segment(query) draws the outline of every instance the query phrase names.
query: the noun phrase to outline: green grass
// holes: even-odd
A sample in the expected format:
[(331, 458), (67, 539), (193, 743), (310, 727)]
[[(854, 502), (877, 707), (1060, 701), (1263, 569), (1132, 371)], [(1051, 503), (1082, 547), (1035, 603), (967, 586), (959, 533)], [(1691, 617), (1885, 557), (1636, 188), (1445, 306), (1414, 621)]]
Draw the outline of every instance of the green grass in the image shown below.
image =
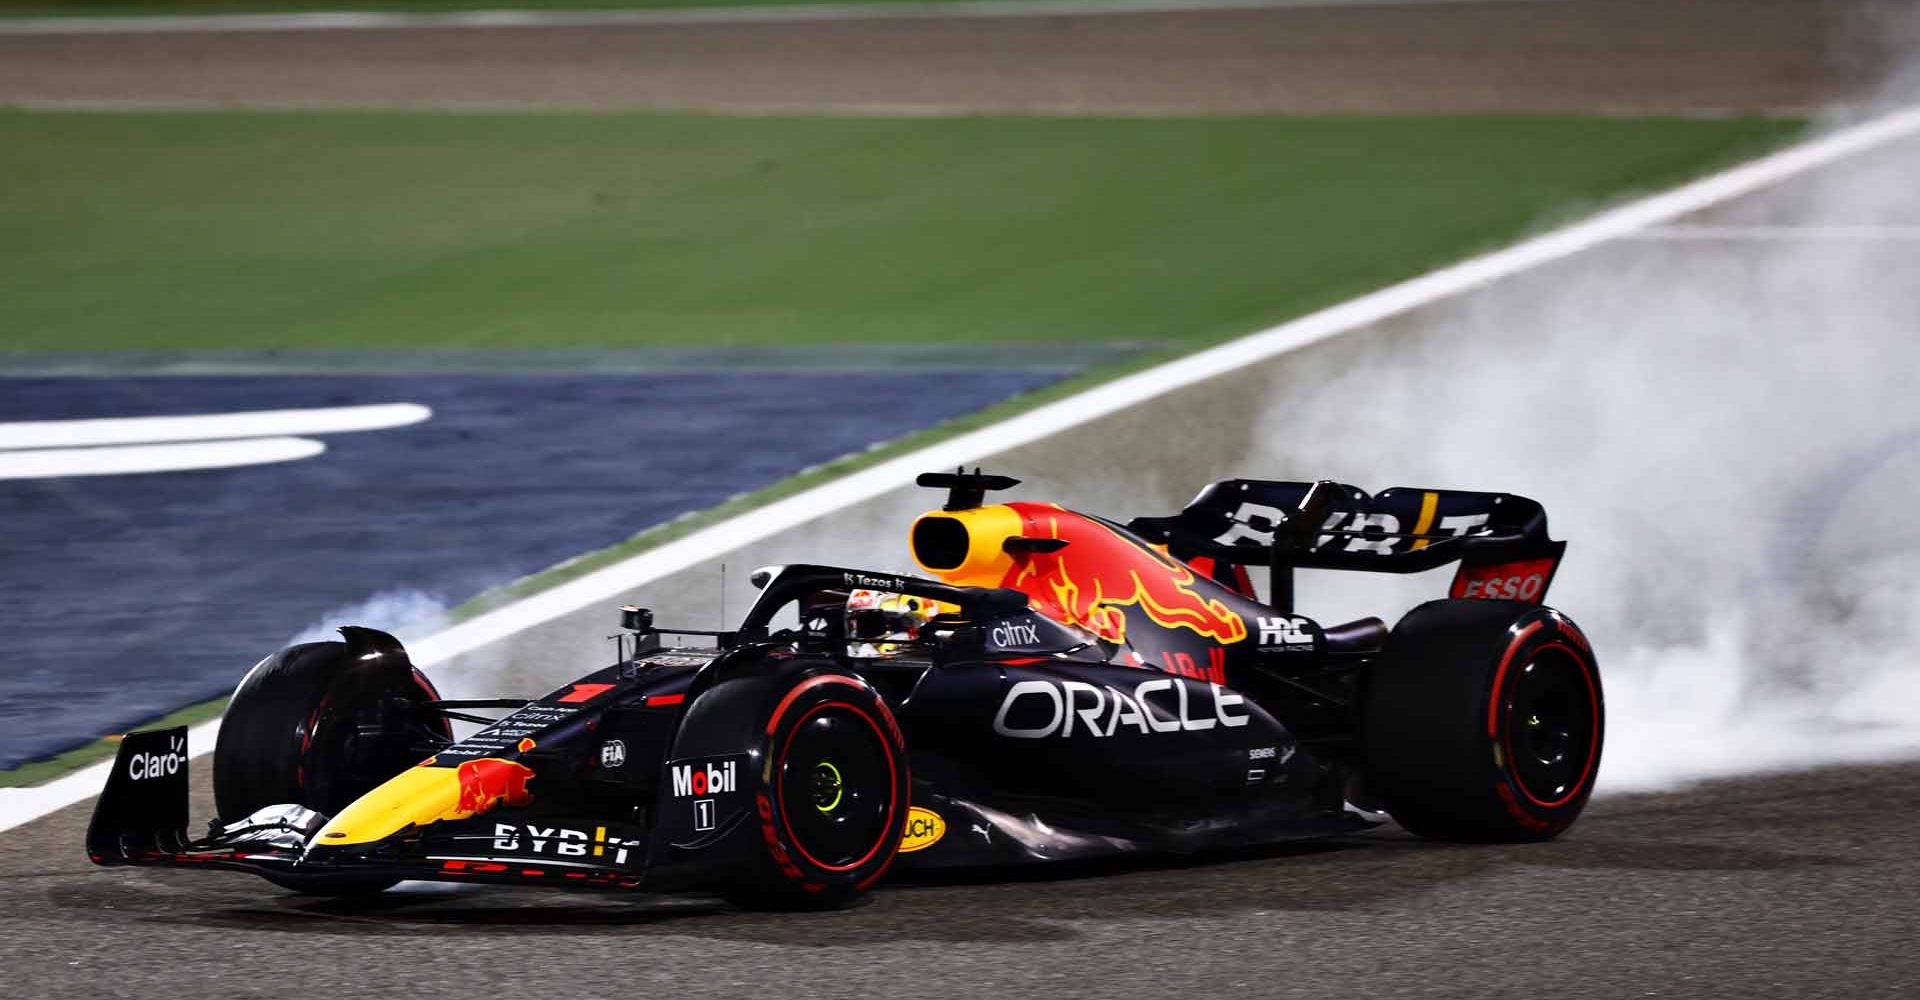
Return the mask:
[(1034, 340), (1209, 342), (1420, 272), (1625, 193), (1670, 183), (1796, 131), (1792, 121), (1514, 117), (918, 118), (441, 114), (69, 114), (3, 112), (0, 124), (0, 351), (551, 347), (966, 341), (997, 352)]

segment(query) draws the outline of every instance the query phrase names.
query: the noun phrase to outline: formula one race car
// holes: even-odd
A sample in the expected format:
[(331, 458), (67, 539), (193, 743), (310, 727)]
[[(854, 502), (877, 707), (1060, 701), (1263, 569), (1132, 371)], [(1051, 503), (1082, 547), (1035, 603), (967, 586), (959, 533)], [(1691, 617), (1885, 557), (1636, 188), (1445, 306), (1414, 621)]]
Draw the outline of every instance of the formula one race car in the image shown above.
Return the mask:
[[(617, 660), (537, 700), (443, 700), (391, 635), (343, 627), (344, 642), (298, 644), (262, 660), (238, 686), (221, 728), (212, 765), (218, 818), (204, 839), (188, 839), (184, 729), (127, 735), (88, 832), (88, 852), (99, 863), (240, 868), (294, 890), (326, 894), (377, 892), (404, 878), (711, 892), (763, 906), (843, 904), (900, 865), (986, 867), (1135, 852), (1176, 852), (1337, 834), (1370, 826), (1379, 810), (1428, 838), (1519, 842), (1554, 837), (1575, 820), (1592, 789), (1604, 732), (1600, 681), (1587, 639), (1569, 618), (1540, 604), (1563, 552), (1537, 502), (1509, 494), (1396, 488), (1372, 496), (1343, 484), (1229, 480), (1209, 486), (1179, 514), (1121, 524), (1042, 503), (984, 504), (985, 494), (1017, 482), (976, 472), (921, 476), (949, 498), (911, 526), (912, 558), (931, 578), (810, 565), (771, 567), (753, 575), (761, 596), (733, 632), (697, 633), (658, 628), (645, 608), (625, 607)], [(1419, 605), (1390, 631), (1378, 618), (1325, 626), (1292, 609), (1294, 567), (1414, 572), (1458, 561), (1450, 598)], [(707, 648), (663, 647), (661, 633), (711, 636)], [(1248, 566), (1270, 568), (1270, 593), (1256, 598)], [(456, 740), (453, 720), (486, 724)]]

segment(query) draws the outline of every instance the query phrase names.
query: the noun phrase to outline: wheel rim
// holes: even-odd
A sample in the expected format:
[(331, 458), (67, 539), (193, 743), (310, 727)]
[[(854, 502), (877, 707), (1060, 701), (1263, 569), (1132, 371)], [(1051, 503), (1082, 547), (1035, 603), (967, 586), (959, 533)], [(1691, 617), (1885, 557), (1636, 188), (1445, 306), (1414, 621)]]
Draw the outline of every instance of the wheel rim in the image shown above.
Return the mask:
[(1542, 648), (1513, 676), (1507, 700), (1506, 747), (1510, 770), (1521, 791), (1537, 805), (1550, 808), (1566, 803), (1581, 791), (1590, 775), (1597, 746), (1597, 702), (1590, 675), (1585, 665), (1560, 645)]
[(856, 867), (871, 858), (884, 841), (894, 797), (895, 764), (871, 718), (853, 706), (836, 702), (819, 706), (802, 717), (787, 742), (778, 779), (784, 817), (800, 852), (820, 867), (837, 870)]
[(829, 760), (824, 760), (815, 764), (811, 786), (812, 801), (816, 810), (824, 815), (833, 815), (845, 798), (845, 782), (837, 767)]

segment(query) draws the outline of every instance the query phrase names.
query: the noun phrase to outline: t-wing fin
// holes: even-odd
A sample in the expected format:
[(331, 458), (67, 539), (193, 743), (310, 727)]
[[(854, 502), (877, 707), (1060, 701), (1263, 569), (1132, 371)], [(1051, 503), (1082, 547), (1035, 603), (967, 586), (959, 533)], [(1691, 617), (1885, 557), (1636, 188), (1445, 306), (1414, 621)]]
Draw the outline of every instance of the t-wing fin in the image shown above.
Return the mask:
[(981, 506), (987, 492), (1005, 490), (1020, 484), (1020, 480), (1010, 477), (982, 473), (978, 467), (970, 474), (962, 467), (951, 473), (923, 473), (916, 478), (916, 485), (928, 488), (945, 488), (950, 492), (943, 509), (951, 511), (972, 509)]

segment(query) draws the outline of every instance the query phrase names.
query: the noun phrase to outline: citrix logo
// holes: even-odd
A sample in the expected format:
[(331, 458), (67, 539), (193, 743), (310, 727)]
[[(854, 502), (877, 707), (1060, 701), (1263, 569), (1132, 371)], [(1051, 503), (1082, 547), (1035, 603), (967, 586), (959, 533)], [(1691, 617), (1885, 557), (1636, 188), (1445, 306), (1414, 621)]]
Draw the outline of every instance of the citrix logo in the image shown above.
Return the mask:
[(184, 738), (174, 736), (167, 754), (138, 753), (129, 758), (128, 773), (131, 779), (137, 781), (174, 775), (178, 773), (185, 761), (184, 750)]
[(717, 767), (711, 763), (699, 765), (675, 765), (672, 769), (673, 796), (682, 797), (690, 795), (701, 796), (732, 792), (737, 789), (736, 761), (728, 761)]
[[(1245, 698), (1214, 683), (1205, 686), (1211, 697), (1211, 710), (1196, 717), (1190, 710), (1190, 685), (1173, 678), (1159, 678), (1137, 683), (1131, 696), (1110, 685), (1104, 687), (1080, 681), (1029, 680), (1017, 682), (1009, 689), (992, 723), (996, 734), (1019, 739), (1069, 738), (1074, 735), (1077, 718), (1081, 730), (1097, 738), (1110, 737), (1122, 727), (1131, 727), (1141, 734), (1208, 730), (1218, 725), (1233, 728), (1247, 725), (1250, 717), (1243, 711), (1236, 714), (1228, 709), (1244, 704)], [(1045, 703), (1050, 712), (1043, 724), (1015, 726), (1008, 721), (1014, 707), (1022, 698)], [(1156, 705), (1152, 696), (1171, 690), (1175, 706)]]
[(1002, 647), (1031, 646), (1039, 644), (1038, 629), (1037, 625), (1026, 623), (1007, 623), (992, 627), (989, 638), (993, 646)]

